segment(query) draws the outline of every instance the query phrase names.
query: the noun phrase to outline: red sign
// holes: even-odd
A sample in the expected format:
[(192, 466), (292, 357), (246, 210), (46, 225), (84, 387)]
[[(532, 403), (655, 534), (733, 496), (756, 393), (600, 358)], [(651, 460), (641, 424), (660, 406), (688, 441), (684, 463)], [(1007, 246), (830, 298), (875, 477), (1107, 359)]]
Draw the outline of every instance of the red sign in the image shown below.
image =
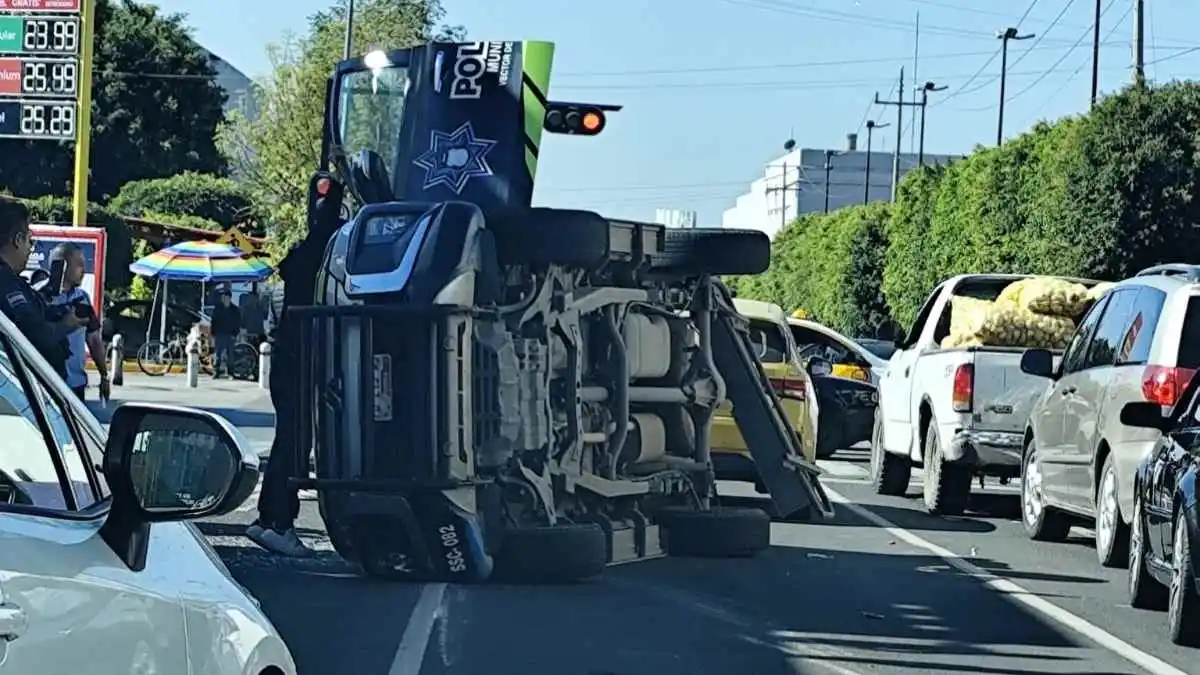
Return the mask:
[(0, 58), (0, 95), (20, 95), (22, 92), (22, 77), (23, 71), (22, 60), (15, 58)]
[(0, 11), (48, 12), (79, 12), (81, 0), (0, 0)]

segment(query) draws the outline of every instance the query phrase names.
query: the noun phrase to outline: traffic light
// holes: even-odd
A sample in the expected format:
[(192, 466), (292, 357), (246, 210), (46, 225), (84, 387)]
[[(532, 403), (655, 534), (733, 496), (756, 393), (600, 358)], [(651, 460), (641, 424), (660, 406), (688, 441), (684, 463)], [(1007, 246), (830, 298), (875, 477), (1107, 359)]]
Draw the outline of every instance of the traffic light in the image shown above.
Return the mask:
[(544, 119), (544, 129), (551, 133), (592, 136), (596, 135), (602, 132), (606, 125), (606, 110), (617, 108), (613, 106), (549, 103)]

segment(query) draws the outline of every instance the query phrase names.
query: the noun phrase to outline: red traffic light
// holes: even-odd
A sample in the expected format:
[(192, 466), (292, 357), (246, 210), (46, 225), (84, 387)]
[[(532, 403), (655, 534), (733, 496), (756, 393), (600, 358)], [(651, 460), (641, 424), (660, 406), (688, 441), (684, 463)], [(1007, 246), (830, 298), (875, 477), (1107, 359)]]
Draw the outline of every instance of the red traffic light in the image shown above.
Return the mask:
[(556, 106), (551, 106), (544, 115), (544, 129), (551, 133), (574, 135), (595, 135), (603, 131), (606, 124), (606, 118), (603, 110), (584, 106)]

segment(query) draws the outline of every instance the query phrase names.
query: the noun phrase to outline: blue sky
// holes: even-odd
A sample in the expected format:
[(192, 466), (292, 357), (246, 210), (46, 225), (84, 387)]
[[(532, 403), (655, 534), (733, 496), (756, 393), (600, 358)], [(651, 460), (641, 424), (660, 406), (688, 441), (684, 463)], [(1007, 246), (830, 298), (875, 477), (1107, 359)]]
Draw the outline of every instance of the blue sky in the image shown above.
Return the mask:
[[(901, 65), (913, 83), (914, 27), (919, 11), (921, 27), (917, 79), (948, 86), (929, 107), (926, 150), (931, 153), (961, 153), (995, 140), (999, 58), (974, 77), (999, 47), (994, 32), (1018, 22), (1031, 0), (609, 0), (593, 3), (572, 0), (445, 0), (450, 22), (465, 25), (472, 40), (548, 39), (558, 44), (551, 95), (558, 98), (624, 104), (600, 138), (552, 138), (542, 153), (537, 200), (543, 204), (594, 209), (613, 216), (650, 219), (656, 207), (697, 209), (703, 224), (720, 224), (720, 216), (790, 136), (802, 147), (841, 148), (867, 117), (895, 123), (895, 108), (870, 107), (875, 92), (892, 99)], [(1092, 0), (1036, 0), (1019, 28), (1038, 37), (1010, 44), (1006, 135), (1014, 135), (1036, 122), (1086, 110), (1090, 88)], [(188, 14), (198, 41), (248, 74), (259, 75), (266, 69), (265, 46), (303, 28), (307, 16), (329, 4), (322, 0), (156, 0), (164, 10)], [(1147, 76), (1158, 81), (1200, 75), (1200, 41), (1189, 28), (1200, 24), (1200, 4), (1146, 2)], [(1103, 0), (1101, 91), (1113, 91), (1131, 78), (1134, 0)], [(888, 128), (881, 148), (893, 148), (895, 128)], [(902, 147), (908, 150), (912, 133), (905, 133)]]

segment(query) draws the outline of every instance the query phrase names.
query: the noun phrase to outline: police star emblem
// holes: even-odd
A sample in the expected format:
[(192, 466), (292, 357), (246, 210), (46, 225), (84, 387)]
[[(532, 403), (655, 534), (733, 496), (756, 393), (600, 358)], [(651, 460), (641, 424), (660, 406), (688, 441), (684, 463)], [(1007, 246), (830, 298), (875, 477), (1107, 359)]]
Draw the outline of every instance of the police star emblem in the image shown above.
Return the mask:
[(466, 122), (450, 133), (432, 130), (429, 149), (414, 160), (415, 165), (424, 169), (426, 173), (423, 189), (427, 190), (437, 185), (442, 185), (460, 195), (471, 178), (494, 176), (493, 171), (487, 160), (487, 156), (496, 145), (496, 141), (479, 138), (470, 123)]

